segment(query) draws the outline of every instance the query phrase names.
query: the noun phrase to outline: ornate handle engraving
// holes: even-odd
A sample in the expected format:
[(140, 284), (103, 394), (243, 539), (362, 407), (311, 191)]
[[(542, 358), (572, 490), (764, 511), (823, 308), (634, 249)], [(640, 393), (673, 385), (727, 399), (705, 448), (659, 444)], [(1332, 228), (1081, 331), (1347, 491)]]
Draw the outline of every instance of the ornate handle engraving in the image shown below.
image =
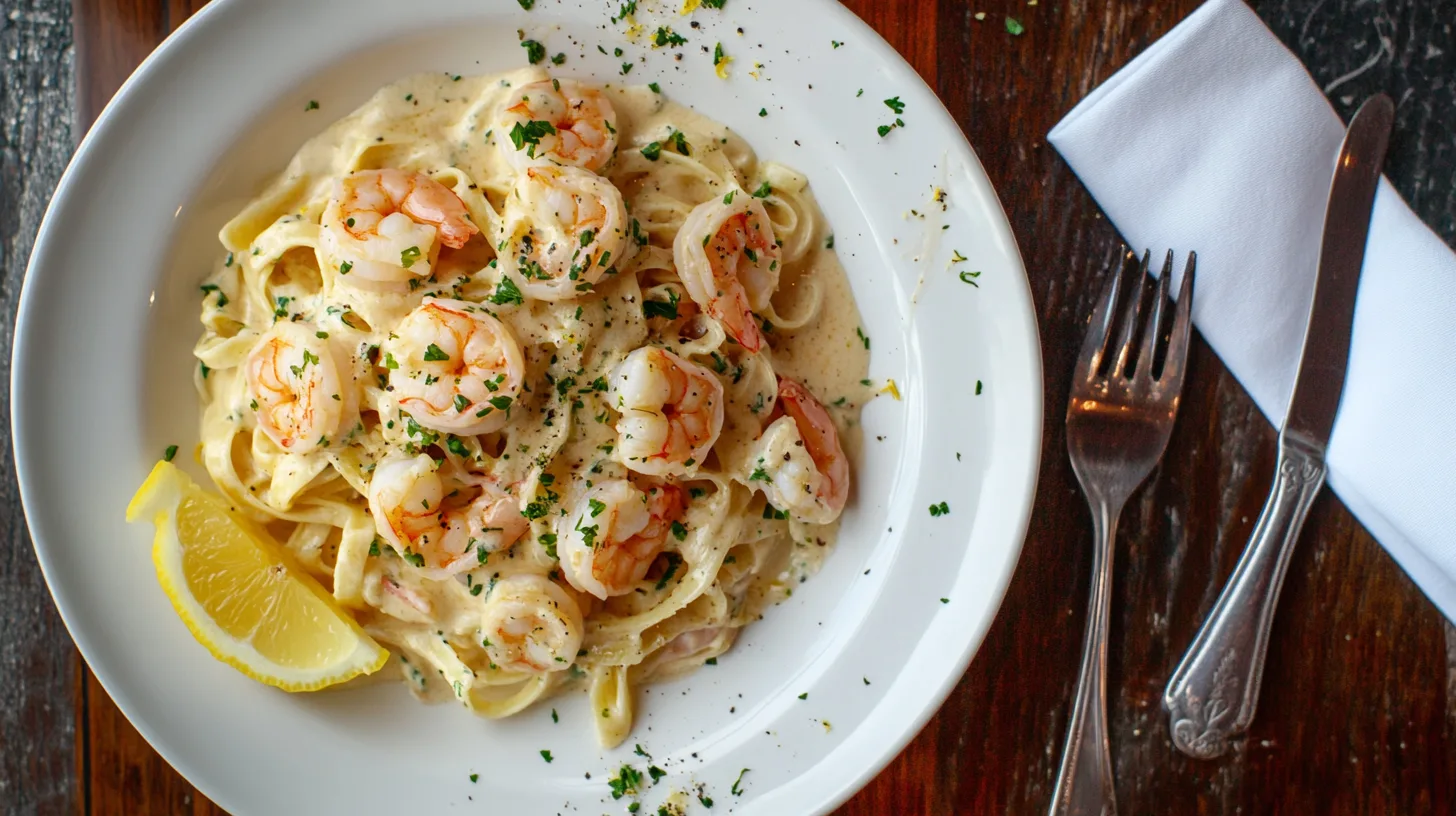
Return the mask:
[(1169, 684), (1164, 696), (1175, 746), (1189, 756), (1208, 760), (1229, 750), (1231, 737), (1248, 729), (1256, 707), (1272, 619), (1292, 551), (1309, 508), (1324, 481), (1326, 471), (1321, 449), (1298, 438), (1282, 435), (1275, 484), (1249, 542), (1231, 578)]

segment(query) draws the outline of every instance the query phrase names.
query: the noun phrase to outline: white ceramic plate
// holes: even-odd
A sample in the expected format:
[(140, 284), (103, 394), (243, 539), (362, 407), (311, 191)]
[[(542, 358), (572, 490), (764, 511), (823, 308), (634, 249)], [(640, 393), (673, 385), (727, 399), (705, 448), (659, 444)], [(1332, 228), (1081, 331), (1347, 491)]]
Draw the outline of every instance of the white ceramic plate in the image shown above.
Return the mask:
[[(677, 17), (678, 0), (640, 0), (639, 23), (673, 25), (690, 40), (681, 57), (629, 41), (603, 0), (538, 0), (529, 13), (514, 0), (221, 0), (187, 23), (137, 71), (88, 135), (56, 193), (37, 243), (21, 301), (12, 382), (16, 458), (36, 552), (63, 617), (91, 668), (142, 734), (199, 789), (235, 814), (625, 811), (609, 797), (607, 777), (624, 762), (647, 767), (632, 749), (638, 742), (669, 775), (644, 794), (648, 814), (673, 790), (703, 785), (720, 809), (743, 814), (821, 814), (846, 799), (906, 745), (955, 685), (992, 620), (1020, 550), (1034, 493), (1042, 410), (1039, 347), (1028, 287), (1014, 238), (983, 170), (953, 120), (913, 71), (870, 29), (832, 0), (728, 0), (724, 10)], [(656, 81), (671, 96), (737, 128), (762, 155), (806, 172), (833, 227), (872, 343), (872, 377), (897, 381), (904, 401), (881, 397), (865, 410), (866, 448), (841, 542), (822, 572), (750, 629), (717, 666), (643, 694), (634, 738), (614, 752), (595, 745), (584, 695), (566, 697), (503, 723), (474, 719), (453, 706), (419, 706), (399, 684), (292, 697), (246, 679), (195, 644), (158, 587), (149, 556), (150, 530), (123, 524), (124, 505), (168, 443), (191, 451), (199, 426), (189, 350), (199, 333), (197, 284), (217, 256), (216, 230), (302, 143), (388, 82), (417, 71), (492, 72), (524, 64), (517, 28), (569, 57), (561, 73), (607, 81)], [(718, 41), (734, 59), (728, 82), (715, 77), (710, 52)], [(875, 129), (897, 118), (882, 99), (903, 100), (905, 126), (882, 139)], [(958, 271), (979, 271), (978, 288), (960, 281)], [(950, 515), (932, 518), (927, 507), (945, 501)], [(947, 192), (947, 208), (931, 202), (936, 187)]]

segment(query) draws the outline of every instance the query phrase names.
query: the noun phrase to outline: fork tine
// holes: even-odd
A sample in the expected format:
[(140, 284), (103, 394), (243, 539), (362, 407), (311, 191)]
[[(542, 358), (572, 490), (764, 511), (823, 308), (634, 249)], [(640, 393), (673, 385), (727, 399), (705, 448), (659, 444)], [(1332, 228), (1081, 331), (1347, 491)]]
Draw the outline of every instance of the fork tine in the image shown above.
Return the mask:
[(1138, 330), (1138, 320), (1140, 315), (1143, 289), (1150, 259), (1150, 252), (1146, 250), (1137, 269), (1132, 291), (1127, 302), (1117, 347), (1118, 351), (1112, 367), (1108, 371), (1109, 378), (1118, 375), (1127, 376), (1130, 372), (1126, 371), (1134, 340)]
[(1183, 379), (1191, 329), (1191, 310), (1194, 288), (1197, 252), (1190, 252), (1178, 296), (1175, 316), (1160, 382), (1166, 385), (1174, 395), (1181, 389)]
[(1091, 317), (1074, 373), (1074, 382), (1090, 381), (1100, 368), (1106, 349), (1107, 338), (1112, 326), (1112, 320), (1121, 289), (1121, 283), (1129, 259), (1133, 257), (1131, 250), (1123, 246), (1124, 257), (1123, 264), (1111, 275), (1102, 297), (1097, 304)]
[(1172, 271), (1174, 252), (1170, 249), (1167, 253), (1154, 293), (1151, 311), (1143, 328), (1135, 378), (1144, 382), (1151, 382), (1154, 376), (1157, 353), (1162, 343), (1164, 316)]

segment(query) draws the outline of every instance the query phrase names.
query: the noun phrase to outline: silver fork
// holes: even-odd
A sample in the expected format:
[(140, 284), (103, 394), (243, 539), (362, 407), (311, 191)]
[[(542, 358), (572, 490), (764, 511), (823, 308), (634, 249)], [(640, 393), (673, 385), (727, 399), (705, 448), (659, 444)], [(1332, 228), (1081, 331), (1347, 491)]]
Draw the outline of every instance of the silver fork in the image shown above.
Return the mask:
[[(1120, 513), (1133, 490), (1145, 479), (1165, 452), (1178, 409), (1189, 341), (1191, 300), (1197, 254), (1190, 253), (1170, 330), (1164, 328), (1174, 253), (1169, 251), (1154, 293), (1151, 311), (1139, 334), (1139, 319), (1147, 283), (1148, 253), (1139, 262), (1132, 252), (1126, 250), (1122, 269), (1114, 275), (1092, 316), (1074, 374), (1067, 414), (1067, 438), (1070, 461), (1091, 507), (1094, 529), (1093, 583), (1078, 685), (1050, 814), (1054, 816), (1114, 816), (1116, 805), (1106, 720), (1106, 660), (1112, 576), (1112, 546)], [(1107, 346), (1129, 270), (1136, 275), (1125, 303), (1118, 343)], [(1155, 372), (1157, 349), (1167, 343), (1161, 371)]]

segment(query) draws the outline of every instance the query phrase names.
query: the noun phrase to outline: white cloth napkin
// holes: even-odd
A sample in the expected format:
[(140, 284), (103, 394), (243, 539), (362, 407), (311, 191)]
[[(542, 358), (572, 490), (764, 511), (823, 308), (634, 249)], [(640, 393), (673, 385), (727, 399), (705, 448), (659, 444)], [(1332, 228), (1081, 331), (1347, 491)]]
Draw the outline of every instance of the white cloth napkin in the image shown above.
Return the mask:
[[(1132, 246), (1151, 249), (1155, 260), (1168, 248), (1199, 253), (1194, 316), (1197, 327), (1273, 424), (1282, 422), (1293, 386), (1315, 278), (1325, 204), (1344, 125), (1298, 60), (1240, 0), (1210, 0), (1079, 104), (1048, 136)], [(1375, 206), (1359, 292), (1346, 385), (1328, 453), (1329, 485), (1449, 619), (1456, 619), (1456, 406), (1456, 256), (1414, 213), (1387, 182), (1382, 182)]]

